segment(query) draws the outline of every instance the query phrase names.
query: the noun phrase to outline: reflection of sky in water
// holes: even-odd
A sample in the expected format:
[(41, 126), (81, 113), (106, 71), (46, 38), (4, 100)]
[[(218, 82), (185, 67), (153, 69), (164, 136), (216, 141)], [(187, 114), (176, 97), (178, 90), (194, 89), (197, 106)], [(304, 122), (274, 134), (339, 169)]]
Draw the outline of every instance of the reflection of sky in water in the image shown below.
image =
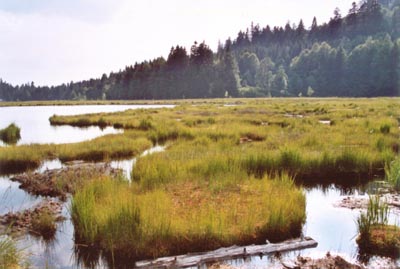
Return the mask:
[(42, 173), (46, 171), (46, 170), (59, 169), (65, 166), (59, 161), (61, 160), (55, 159), (57, 160), (46, 161), (41, 164), (41, 166), (34, 172)]
[(69, 215), (69, 208), (70, 203), (68, 200), (63, 209), (63, 214), (68, 220), (58, 224), (58, 228), (56, 234), (56, 239), (53, 241), (48, 243), (36, 237), (28, 235), (25, 239), (20, 241), (21, 248), (26, 250), (27, 253), (31, 253), (30, 261), (33, 268), (51, 268), (56, 269), (61, 268), (78, 268), (75, 266), (71, 267), (74, 263), (73, 251), (74, 245), (72, 238), (74, 230)]
[(19, 188), (20, 183), (10, 181), (8, 177), (0, 177), (0, 216), (10, 211), (14, 212), (26, 209), (30, 207), (35, 204), (39, 203), (42, 199), (30, 195), (25, 192)]
[[(282, 255), (283, 260), (293, 260), (299, 255), (317, 258), (323, 257), (328, 251), (333, 254), (337, 253), (349, 260), (355, 261), (357, 257), (357, 246), (355, 241), (355, 237), (357, 232), (356, 225), (356, 219), (360, 211), (334, 207), (334, 203), (348, 195), (341, 195), (341, 190), (331, 187), (324, 191), (318, 188), (314, 188), (306, 191), (307, 199), (307, 222), (304, 228), (304, 235), (313, 237), (319, 244), (317, 248), (289, 252)], [(76, 266), (73, 253), (73, 227), (70, 221), (68, 212), (69, 202), (64, 208), (64, 214), (68, 220), (61, 224), (57, 232), (56, 241), (48, 245), (34, 238), (29, 238), (21, 242), (22, 246), (26, 247), (29, 252), (34, 253), (32, 260), (32, 265), (40, 268), (48, 263), (53, 268), (81, 268)], [(257, 256), (250, 257), (245, 260), (234, 260), (227, 263), (239, 268), (280, 268), (280, 262), (271, 256), (266, 256), (262, 257)], [(162, 151), (164, 147), (157, 147), (156, 151)], [(134, 163), (135, 159), (126, 161), (126, 168), (128, 162)], [(101, 265), (95, 269), (102, 268), (107, 268)], [(124, 160), (113, 165), (124, 163)], [(391, 220), (394, 221), (393, 215)]]
[[(341, 196), (340, 190), (332, 187), (324, 191), (318, 188), (314, 188), (306, 191), (307, 203), (306, 207), (307, 215), (307, 219), (303, 230), (304, 236), (309, 236), (318, 242), (317, 248), (305, 249), (305, 250), (290, 252), (284, 255), (284, 259), (294, 259), (299, 255), (317, 258), (323, 257), (328, 251), (332, 253), (339, 253), (347, 259), (355, 261), (357, 256), (357, 246), (355, 239), (357, 234), (356, 221), (360, 211), (334, 207), (334, 203), (346, 196)], [(247, 268), (260, 268), (266, 265), (267, 260), (253, 257), (250, 267), (244, 266)]]
[[(122, 170), (125, 177), (129, 180), (131, 180), (131, 174), (133, 167), (136, 162), (137, 158), (131, 158), (133, 159), (112, 161), (110, 164), (112, 168), (116, 168)], [(165, 146), (155, 146), (143, 152), (141, 156), (145, 156), (152, 153), (161, 152), (165, 150)]]
[[(116, 130), (112, 127), (108, 127), (102, 130), (98, 127), (79, 128), (70, 126), (51, 126), (49, 120), (52, 115), (74, 115), (92, 113), (124, 111), (128, 109), (149, 108), (171, 107), (173, 106), (152, 106), (148, 105), (144, 106), (136, 105), (87, 105), (85, 106), (42, 106), (20, 107), (0, 107), (0, 129), (3, 129), (13, 122), (21, 128), (21, 139), (17, 144), (42, 143), (68, 143), (84, 141), (103, 135), (122, 132), (122, 130)], [(0, 145), (4, 145), (2, 142)]]
[[(325, 256), (327, 252), (334, 254), (338, 254), (348, 260), (353, 262), (357, 262), (357, 245), (356, 241), (357, 231), (356, 220), (360, 213), (360, 210), (353, 210), (335, 207), (333, 204), (350, 195), (342, 195), (340, 190), (332, 186), (324, 191), (319, 188), (314, 188), (305, 191), (307, 199), (307, 220), (303, 230), (305, 236), (309, 236), (318, 242), (318, 247), (297, 251), (291, 251), (282, 255), (282, 260), (295, 260), (298, 255), (315, 258), (321, 258)], [(234, 260), (227, 263), (239, 268), (282, 268), (280, 262), (276, 259), (267, 256), (262, 258), (255, 256), (245, 260)], [(375, 262), (382, 262), (380, 258), (373, 257), (368, 265), (375, 269)], [(390, 214), (390, 223), (398, 223), (398, 215)], [(363, 197), (367, 196), (364, 194), (359, 194), (356, 190), (354, 196)], [(400, 261), (397, 261), (398, 266)]]
[(360, 211), (334, 207), (333, 204), (343, 198), (338, 190), (332, 187), (324, 193), (318, 189), (314, 189), (307, 192), (307, 222), (304, 228), (304, 234), (313, 238), (317, 241), (319, 245), (313, 252), (323, 252), (324, 254), (328, 251), (335, 252), (343, 252), (354, 257), (357, 255), (357, 246), (355, 240), (357, 234), (356, 221)]
[[(103, 106), (50, 106), (28, 107), (0, 107), (0, 129), (4, 128), (13, 122), (21, 128), (21, 139), (17, 144), (42, 143), (66, 143), (84, 141), (106, 134), (122, 132), (122, 130), (115, 130), (110, 127), (101, 130), (97, 127), (80, 128), (68, 126), (51, 126), (48, 119), (54, 114), (61, 115), (70, 115), (90, 113), (123, 111), (127, 109), (171, 107), (167, 106), (107, 105)], [(60, 224), (56, 234), (56, 240), (50, 243), (46, 243), (36, 238), (29, 236), (19, 241), (20, 246), (30, 255), (32, 268), (46, 268), (48, 265), (51, 268), (78, 268), (74, 259), (73, 252), (73, 226), (70, 219), (69, 212), (70, 201), (64, 205), (63, 213), (67, 220)], [(19, 188), (19, 183), (10, 181), (8, 177), (0, 177), (0, 215), (4, 214), (11, 211), (15, 212), (29, 208), (39, 203), (43, 198), (31, 196)], [(129, 160), (112, 162), (113, 167), (117, 167), (123, 169), (126, 175), (129, 177), (136, 158)], [(58, 160), (44, 161), (43, 163), (35, 172), (42, 172), (63, 167), (62, 163)], [(164, 150), (164, 147), (157, 146), (143, 153), (143, 155)], [(0, 142), (0, 146), (5, 145)]]
[[(20, 183), (9, 180), (12, 176), (5, 176), (0, 178), (0, 215), (4, 214), (10, 211), (14, 212), (22, 210), (29, 208), (42, 201), (42, 197), (36, 197), (29, 194), (19, 188)], [(59, 160), (54, 160), (52, 161), (46, 161), (35, 171), (42, 172), (48, 169), (54, 169), (63, 167)]]
[[(332, 187), (324, 191), (317, 188), (306, 191), (307, 199), (307, 222), (304, 228), (304, 235), (313, 237), (319, 244), (317, 248), (291, 252), (283, 256), (287, 258), (294, 258), (299, 254), (306, 256), (319, 257), (324, 256), (327, 252), (344, 254), (348, 258), (355, 260), (357, 253), (357, 247), (355, 239), (357, 233), (356, 222), (359, 211), (333, 207), (333, 203), (343, 198), (339, 189)], [(21, 129), (22, 140), (18, 144), (35, 143), (63, 143), (83, 141), (106, 134), (120, 132), (108, 127), (102, 131), (98, 127), (80, 128), (65, 126), (51, 127), (48, 120), (53, 114), (67, 115), (102, 112), (122, 111), (131, 108), (142, 108), (138, 106), (107, 106), (54, 106), (32, 107), (0, 107), (0, 129), (4, 128), (14, 121)], [(64, 214), (68, 219), (59, 226), (55, 242), (48, 244), (36, 239), (29, 237), (21, 241), (21, 245), (25, 247), (32, 255), (32, 268), (44, 268), (47, 264), (52, 268), (80, 268), (75, 265), (73, 254), (73, 226), (70, 221), (68, 212), (69, 202), (64, 208)], [(19, 189), (19, 183), (11, 182), (8, 177), (0, 177), (0, 214), (4, 214), (9, 211), (16, 211), (28, 208), (42, 200), (40, 198), (36, 198)], [(273, 268), (277, 261), (268, 257), (253, 257), (244, 261), (240, 260), (230, 261), (232, 265), (242, 268)], [(136, 158), (128, 160), (116, 161), (111, 162), (112, 167), (121, 168), (129, 179)], [(37, 171), (43, 172), (47, 169), (61, 168), (62, 164), (57, 160), (45, 162)], [(157, 146), (142, 154), (144, 155), (155, 152), (163, 151), (165, 147)], [(390, 223), (399, 223), (396, 216), (392, 215), (390, 219)]]

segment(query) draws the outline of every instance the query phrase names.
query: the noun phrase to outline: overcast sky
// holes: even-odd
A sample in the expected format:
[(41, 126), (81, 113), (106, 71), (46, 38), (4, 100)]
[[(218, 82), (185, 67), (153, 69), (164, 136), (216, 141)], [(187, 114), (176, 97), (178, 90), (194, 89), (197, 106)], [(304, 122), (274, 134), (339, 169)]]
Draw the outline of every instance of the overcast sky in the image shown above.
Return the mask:
[(53, 85), (67, 82), (99, 77), (103, 74), (122, 69), (127, 65), (161, 56), (167, 57), (171, 46), (179, 44), (189, 48), (194, 41), (205, 41), (212, 49), (216, 49), (219, 39), (222, 43), (229, 37), (235, 38), (239, 30), (244, 30), (253, 22), (263, 27), (268, 24), (272, 26), (283, 26), (286, 22), (297, 23), (303, 17), (306, 27), (310, 26), (313, 16), (317, 17), (318, 23), (326, 22), (332, 15), (335, 7), (339, 7), (345, 16), (353, 0), (0, 0), (0, 78), (13, 84), (18, 84), (34, 81), (36, 85)]

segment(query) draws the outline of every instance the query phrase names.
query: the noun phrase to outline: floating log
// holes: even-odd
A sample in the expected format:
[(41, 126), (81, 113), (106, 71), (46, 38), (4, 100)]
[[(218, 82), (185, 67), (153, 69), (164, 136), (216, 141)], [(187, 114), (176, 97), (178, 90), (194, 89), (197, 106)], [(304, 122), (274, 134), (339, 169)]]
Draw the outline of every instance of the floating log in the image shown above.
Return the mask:
[(244, 258), (252, 256), (268, 255), (281, 252), (298, 250), (317, 247), (318, 243), (310, 237), (306, 237), (303, 239), (294, 239), (275, 244), (255, 245), (246, 246), (244, 247), (234, 246), (226, 248), (221, 248), (214, 251), (197, 253), (192, 253), (185, 255), (167, 257), (159, 258), (155, 260), (140, 261), (135, 264), (135, 268), (183, 268), (187, 267), (200, 266), (204, 264), (227, 260)]

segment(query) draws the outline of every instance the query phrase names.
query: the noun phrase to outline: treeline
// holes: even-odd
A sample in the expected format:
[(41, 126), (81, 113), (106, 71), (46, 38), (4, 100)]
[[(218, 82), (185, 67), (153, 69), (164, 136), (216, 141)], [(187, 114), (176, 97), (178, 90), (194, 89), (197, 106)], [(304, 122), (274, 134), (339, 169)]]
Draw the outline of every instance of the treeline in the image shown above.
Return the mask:
[(336, 9), (330, 21), (319, 26), (315, 17), (309, 30), (305, 29), (303, 21), (298, 22), (298, 26), (287, 23), (284, 28), (276, 27), (272, 29), (268, 26), (261, 28), (257, 25), (252, 25), (250, 29), (240, 32), (238, 36), (232, 43), (233, 50), (240, 70), (241, 84), (241, 94), (245, 96), (380, 96), (392, 96), (399, 95), (400, 89), (400, 61), (399, 57), (400, 33), (400, 1), (385, 1), (379, 2), (372, 0), (353, 4), (343, 19), (340, 10)]
[(127, 67), (122, 71), (108, 75), (104, 74), (100, 79), (93, 79), (75, 83), (73, 82), (54, 87), (37, 87), (32, 83), (14, 87), (7, 83), (0, 81), (0, 99), (7, 100), (46, 100), (69, 99), (75, 100), (90, 99), (169, 99), (192, 98), (209, 98), (227, 96), (238, 96), (239, 82), (239, 72), (235, 59), (228, 46), (216, 55), (204, 42), (199, 44), (195, 42), (189, 54), (183, 46), (172, 47), (167, 60), (161, 57), (151, 61), (147, 61)]
[(329, 22), (319, 25), (315, 17), (310, 28), (306, 29), (302, 20), (297, 25), (288, 23), (283, 27), (262, 27), (253, 24), (245, 31), (240, 31), (235, 39), (229, 39), (223, 44), (219, 44), (217, 52), (213, 52), (205, 42), (199, 44), (195, 42), (188, 53), (184, 47), (178, 46), (172, 47), (167, 59), (159, 58), (129, 66), (122, 71), (103, 74), (101, 78), (49, 87), (37, 87), (32, 83), (16, 86), (0, 81), (0, 99), (7, 100), (101, 99), (165, 99), (231, 97), (293, 96), (398, 96), (400, 91), (400, 0), (365, 0), (358, 3), (354, 2), (344, 18), (339, 9), (335, 9), (332, 17)]

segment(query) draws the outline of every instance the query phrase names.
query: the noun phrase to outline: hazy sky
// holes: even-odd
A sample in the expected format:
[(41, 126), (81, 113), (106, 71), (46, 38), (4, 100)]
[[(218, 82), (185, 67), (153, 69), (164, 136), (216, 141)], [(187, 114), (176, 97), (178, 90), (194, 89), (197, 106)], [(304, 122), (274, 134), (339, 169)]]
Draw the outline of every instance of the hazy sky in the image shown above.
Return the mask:
[(252, 21), (263, 27), (268, 24), (272, 26), (283, 26), (286, 22), (297, 23), (303, 17), (306, 27), (310, 26), (313, 15), (317, 17), (318, 23), (326, 22), (332, 15), (335, 7), (339, 7), (344, 16), (354, 0), (143, 0), (0, 0), (0, 78), (13, 84), (18, 84), (34, 81), (36, 85), (51, 85), (91, 78), (100, 76), (111, 71), (117, 71), (136, 62), (161, 56), (167, 57), (171, 46), (179, 44), (189, 48), (195, 40), (200, 42), (204, 40), (215, 50), (220, 39), (222, 43), (229, 37), (235, 38), (239, 30), (245, 30)]

